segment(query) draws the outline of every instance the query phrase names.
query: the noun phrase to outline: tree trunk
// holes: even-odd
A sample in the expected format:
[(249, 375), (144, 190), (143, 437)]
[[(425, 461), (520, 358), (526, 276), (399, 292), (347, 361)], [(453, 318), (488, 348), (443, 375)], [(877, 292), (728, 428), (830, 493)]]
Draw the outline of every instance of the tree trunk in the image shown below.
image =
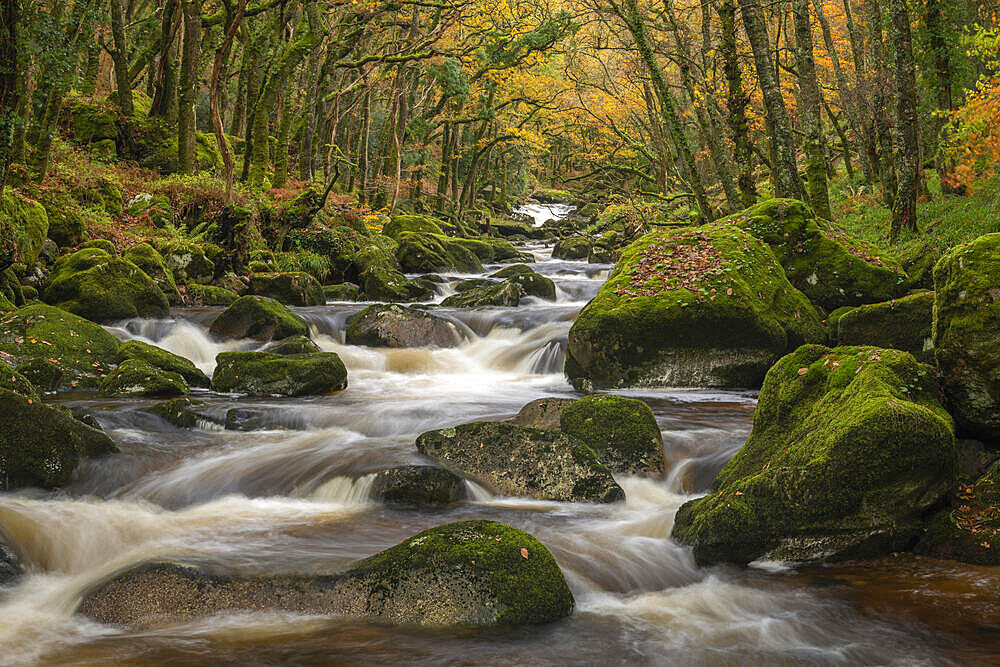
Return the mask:
[(809, 0), (792, 0), (793, 21), (795, 33), (795, 43), (796, 65), (800, 98), (800, 113), (805, 131), (804, 150), (806, 157), (806, 168), (809, 202), (817, 215), (828, 220), (832, 218), (827, 181), (827, 161), (822, 120), (820, 89), (816, 76), (813, 52), (812, 33), (809, 12)]
[(222, 45), (217, 49), (214, 59), (212, 72), (210, 78), (210, 112), (213, 130), (223, 160), (226, 177), (226, 201), (230, 203), (234, 176), (234, 168), (232, 158), (224, 132), (222, 116), (219, 105), (219, 91), (228, 61), (233, 39), (240, 24), (245, 10), (246, 0), (239, 0), (239, 4), (234, 15), (230, 17)]
[(749, 98), (743, 89), (741, 69), (738, 58), (735, 16), (736, 9), (735, 0), (722, 0), (719, 11), (722, 27), (720, 46), (727, 84), (727, 105), (734, 149), (734, 160), (738, 173), (737, 181), (744, 207), (752, 206), (756, 202), (757, 197), (752, 150), (749, 133), (749, 122), (746, 114)]
[(202, 34), (200, 0), (183, 0), (182, 10), (183, 14), (184, 32), (179, 97), (178, 95), (178, 173), (190, 174), (197, 172), (198, 168), (196, 157), (196, 116), (195, 105), (200, 82), (198, 76)]
[(20, 94), (22, 89), (18, 79), (26, 75), (21, 70), (18, 49), (18, 30), (20, 19), (20, 0), (0, 0), (0, 197), (3, 193), (9, 167), (12, 161), (16, 130), (19, 123)]
[(892, 40), (895, 46), (894, 71), (896, 100), (898, 187), (893, 208), (891, 235), (894, 241), (903, 230), (917, 232), (916, 203), (921, 168), (920, 163), (919, 128), (918, 124), (915, 61), (913, 55), (909, 9), (905, 0), (890, 0)]
[(872, 65), (871, 94), (875, 135), (880, 155), (879, 160), (879, 173), (884, 202), (888, 208), (893, 209), (897, 186), (897, 177), (894, 165), (892, 128), (888, 109), (889, 97), (887, 93), (890, 83), (884, 53), (884, 44), (882, 26), (883, 17), (878, 0), (869, 0), (866, 4), (870, 40), (869, 52)]
[(126, 116), (133, 116), (133, 101), (127, 54), (128, 50), (124, 27), (124, 14), (121, 0), (111, 0), (112, 30), (114, 49), (112, 56), (114, 64), (118, 104), (121, 113)]
[(159, 58), (159, 70), (151, 107), (150, 115), (169, 119), (173, 96), (176, 95), (176, 80), (172, 52), (176, 30), (175, 16), (179, 0), (165, 0), (161, 20), (162, 43)]
[(760, 0), (738, 0), (742, 18), (750, 42), (764, 103), (766, 124), (773, 156), (772, 172), (775, 195), (781, 197), (790, 197), (806, 201), (806, 194), (797, 170), (795, 145), (787, 110), (775, 74), (771, 58), (771, 48)]

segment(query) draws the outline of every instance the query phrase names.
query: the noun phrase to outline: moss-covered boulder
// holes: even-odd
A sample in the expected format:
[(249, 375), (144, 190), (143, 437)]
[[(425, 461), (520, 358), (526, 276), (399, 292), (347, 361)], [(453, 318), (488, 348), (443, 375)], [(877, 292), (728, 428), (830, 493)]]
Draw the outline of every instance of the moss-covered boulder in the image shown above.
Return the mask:
[(303, 354), (318, 352), (322, 351), (320, 347), (308, 337), (304, 336), (292, 336), (272, 343), (263, 348), (261, 351), (266, 353), (282, 355)]
[(883, 303), (863, 305), (852, 309), (836, 318), (837, 334), (837, 344), (842, 346), (865, 345), (903, 350), (911, 353), (920, 362), (934, 364), (932, 329), (934, 292), (924, 292)]
[(182, 282), (208, 283), (212, 281), (215, 271), (215, 265), (206, 255), (203, 247), (195, 243), (184, 240), (172, 240), (158, 244), (158, 249), (168, 267), (177, 281)]
[(325, 394), (344, 389), (347, 385), (347, 371), (338, 355), (326, 352), (318, 353), (283, 355), (260, 352), (225, 352), (217, 356), (217, 365), (212, 381), (212, 390), (228, 393), (239, 393), (253, 395), (275, 395), (296, 396)]
[(556, 301), (556, 291), (554, 282), (550, 279), (539, 274), (524, 264), (516, 264), (504, 268), (490, 275), (491, 278), (498, 278), (510, 281), (520, 285), (525, 296), (533, 296), (551, 301)]
[(430, 216), (422, 215), (404, 214), (402, 215), (395, 215), (391, 217), (390, 221), (385, 224), (381, 230), (384, 235), (394, 239), (404, 232), (410, 232), (427, 233), (440, 235), (444, 235), (442, 225), (446, 223)]
[(390, 347), (397, 348), (420, 347), (454, 347), (460, 344), (463, 339), (453, 322), (424, 311), (395, 304), (371, 306), (354, 315), (347, 320), (346, 341), (348, 345), (363, 345), (371, 347)]
[(78, 609), (82, 614), (101, 623), (137, 629), (179, 623), (223, 612), (268, 610), (363, 619), (384, 624), (461, 628), (503, 627), (551, 622), (570, 615), (574, 606), (573, 596), (555, 559), (544, 545), (523, 531), (492, 521), (468, 521), (448, 524), (423, 531), (396, 546), (357, 563), (344, 573), (329, 575), (285, 575), (234, 577), (166, 563), (145, 564), (120, 573), (86, 591)]
[(411, 302), (433, 297), (433, 291), (406, 278), (401, 271), (395, 255), (395, 245), (386, 247), (377, 243), (371, 243), (360, 248), (355, 257), (355, 262), (358, 268), (358, 278), (364, 300), (392, 302)]
[(193, 428), (201, 422), (210, 422), (214, 421), (205, 409), (208, 404), (190, 398), (186, 396), (159, 402), (149, 407), (141, 409), (143, 412), (150, 413), (179, 428)]
[(358, 301), (360, 297), (360, 287), (352, 283), (343, 283), (334, 285), (326, 285), (322, 287), (324, 296), (326, 302), (351, 302)]
[(591, 449), (581, 442), (562, 433), (521, 427), (508, 422), (477, 422), (424, 433), (416, 439), (417, 449), (446, 467), (475, 480), (501, 494), (571, 502), (616, 502), (624, 499), (624, 493), (611, 474)]
[(303, 272), (272, 272), (270, 273), (254, 273), (249, 276), (251, 294), (273, 298), (283, 304), (297, 306), (313, 306), (325, 304), (326, 300), (321, 284), (310, 274)]
[(563, 409), (560, 418), (560, 430), (590, 447), (612, 472), (632, 474), (663, 474), (665, 467), (663, 444), (660, 430), (650, 407), (640, 400), (605, 394), (595, 394), (575, 401)]
[(137, 266), (128, 260), (112, 256), (100, 248), (86, 248), (61, 258), (57, 261), (42, 294), (43, 300), (65, 310), (99, 323), (115, 321), (138, 317), (162, 318), (169, 314), (169, 303), (167, 298), (153, 280)]
[(416, 232), (404, 232), (399, 234), (396, 257), (403, 271), (409, 273), (420, 273), (440, 271), (476, 272), (482, 271), (482, 265), (475, 253), (459, 240), (441, 235)]
[(792, 199), (770, 199), (723, 221), (742, 228), (769, 245), (784, 268), (789, 281), (814, 303), (830, 312), (840, 306), (888, 301), (905, 293), (908, 288), (908, 279), (897, 259), (862, 241), (851, 236), (830, 223), (817, 219), (806, 204)]
[(453, 283), (453, 288), (455, 292), (460, 293), (483, 287), (489, 287), (498, 284), (497, 281), (487, 278), (470, 278)]
[(89, 240), (83, 243), (79, 246), (78, 250), (95, 249), (101, 250), (112, 256), (118, 255), (118, 248), (110, 241), (106, 239), (102, 239), (98, 238)]
[(950, 505), (932, 516), (920, 541), (915, 548), (917, 552), (934, 557), (982, 565), (1000, 566), (1000, 461), (996, 461), (980, 478), (967, 483), (960, 483), (952, 496)]
[(150, 226), (159, 228), (172, 224), (174, 217), (173, 209), (169, 198), (165, 195), (156, 195), (148, 193), (139, 193), (130, 198), (125, 207), (125, 212)]
[(566, 371), (575, 388), (587, 390), (630, 386), (751, 387), (759, 385), (767, 370), (781, 355), (805, 342), (825, 341), (825, 334), (813, 306), (789, 283), (768, 247), (750, 235), (730, 225), (713, 224), (701, 227), (659, 231), (648, 234), (629, 246), (596, 297), (583, 310), (569, 331)]
[(34, 379), (34, 373), (25, 376), (43, 391), (56, 389), (95, 388), (114, 365), (119, 344), (117, 339), (101, 327), (89, 321), (55, 307), (42, 304), (32, 304), (0, 316), (0, 357), (13, 364), (20, 372), (28, 366), (43, 366), (49, 378), (41, 382)]
[(103, 431), (87, 425), (73, 417), (69, 412), (46, 406), (36, 399), (0, 388), (0, 483), (5, 491), (26, 487), (54, 488), (70, 483), (74, 471), (85, 457), (98, 457), (117, 451), (116, 447)]
[(465, 247), (472, 252), (485, 264), (489, 263), (534, 262), (534, 256), (530, 253), (517, 250), (509, 241), (497, 238), (484, 237), (479, 239), (455, 239), (455, 242)]
[(0, 272), (0, 295), (4, 300), (5, 305), (4, 310), (6, 311), (25, 304), (25, 299), (23, 287), (21, 285), (12, 267)]
[(0, 390), (5, 390), (20, 394), (30, 399), (36, 400), (40, 400), (38, 391), (34, 385), (23, 375), (4, 362), (0, 360)]
[(593, 243), (591, 239), (576, 236), (562, 239), (553, 247), (552, 256), (555, 259), (571, 260), (578, 261), (587, 260), (591, 250)]
[(83, 240), (86, 230), (86, 226), (83, 209), (67, 190), (48, 191), (40, 201), (45, 210), (49, 224), (48, 237), (59, 246), (66, 247), (76, 246)]
[(141, 360), (161, 370), (180, 375), (190, 387), (208, 388), (211, 384), (209, 378), (189, 360), (154, 345), (139, 341), (133, 340), (124, 343), (119, 347), (116, 356), (116, 362), (121, 363), (129, 359)]
[(200, 305), (207, 306), (227, 306), (231, 305), (239, 298), (239, 294), (235, 292), (225, 288), (212, 285), (190, 283), (186, 285), (186, 291), (190, 298)]
[(563, 410), (574, 403), (575, 399), (547, 398), (541, 398), (526, 404), (510, 422), (516, 425), (531, 428), (545, 430), (559, 430), (561, 426), (561, 418)]
[(163, 370), (142, 360), (133, 358), (124, 361), (101, 382), (100, 390), (103, 394), (111, 396), (131, 396), (170, 397), (183, 395), (189, 393), (189, 386), (179, 374)]
[(937, 363), (944, 376), (944, 385), (954, 416), (962, 428), (983, 438), (1000, 441), (1000, 232), (982, 236), (972, 242), (952, 249), (935, 267), (934, 344)]
[(379, 471), (373, 479), (370, 494), (370, 498), (384, 503), (419, 508), (433, 507), (446, 505), (465, 499), (465, 480), (448, 470), (431, 466), (409, 465)]
[(871, 347), (828, 348), (809, 344), (782, 358), (767, 375), (754, 418), (753, 432), (745, 445), (712, 482), (710, 495), (684, 504), (676, 516), (672, 537), (694, 547), (695, 558), (702, 563), (728, 562), (745, 563), (761, 558), (795, 561), (830, 561), (874, 557), (906, 548), (921, 531), (923, 514), (946, 495), (954, 485), (956, 452), (951, 418), (939, 402), (939, 386), (930, 367), (917, 363), (909, 353)]
[(72, 92), (62, 109), (71, 138), (79, 144), (87, 144), (116, 139), (118, 135), (118, 115), (112, 105), (107, 103), (93, 103)]
[(181, 296), (172, 272), (168, 267), (162, 255), (148, 243), (144, 242), (131, 247), (124, 253), (123, 258), (136, 265), (154, 281), (167, 298), (169, 303), (175, 306), (181, 304)]
[(221, 338), (236, 339), (251, 338), (259, 340), (272, 340), (286, 338), (290, 336), (307, 336), (309, 332), (308, 326), (304, 320), (273, 299), (259, 296), (248, 295), (239, 298), (216, 318), (210, 326), (210, 334)]
[(42, 204), (26, 199), (10, 189), (0, 196), (0, 272), (15, 263), (31, 266), (37, 261), (49, 229), (49, 223), (47, 214)]
[(509, 279), (496, 284), (470, 289), (448, 297), (442, 301), (441, 305), (448, 307), (483, 307), (488, 306), (515, 307), (520, 304), (520, 299), (523, 294), (523, 288), (517, 283)]
[(588, 253), (587, 259), (588, 263), (595, 264), (614, 264), (620, 256), (620, 251), (616, 248), (611, 246), (595, 244)]

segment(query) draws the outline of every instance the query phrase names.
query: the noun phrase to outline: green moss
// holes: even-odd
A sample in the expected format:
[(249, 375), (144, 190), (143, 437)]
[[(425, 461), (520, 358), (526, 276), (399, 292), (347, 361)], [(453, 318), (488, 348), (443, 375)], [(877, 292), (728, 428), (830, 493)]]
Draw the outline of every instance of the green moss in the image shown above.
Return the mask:
[(119, 346), (117, 339), (98, 325), (55, 307), (34, 303), (0, 317), (0, 353), (8, 360), (13, 360), (17, 367), (33, 358), (48, 360), (65, 374), (60, 380), (62, 388), (95, 388), (103, 376), (109, 372)]
[(557, 563), (543, 544), (524, 531), (493, 521), (468, 521), (448, 524), (421, 532), (398, 545), (358, 563), (350, 570), (353, 576), (372, 576), (383, 582), (384, 590), (391, 592), (408, 573), (417, 570), (448, 572), (456, 570), (487, 578), (501, 608), (495, 622), (500, 625), (512, 625), (549, 622), (570, 615), (574, 606), (573, 596)]
[(286, 355), (316, 353), (322, 351), (316, 343), (306, 336), (294, 336), (272, 343), (260, 351), (272, 354)]
[(203, 306), (228, 306), (235, 302), (239, 297), (237, 293), (221, 287), (192, 283), (186, 285), (186, 292)]
[(139, 341), (134, 340), (123, 343), (117, 350), (116, 361), (120, 363), (130, 359), (140, 360), (159, 369), (180, 375), (191, 387), (209, 387), (211, 383), (208, 377), (189, 360), (153, 345)]
[(633, 474), (651, 473), (662, 474), (665, 466), (662, 437), (654, 416), (648, 405), (640, 400), (605, 394), (594, 394), (574, 402), (563, 409), (560, 418), (560, 429), (590, 447), (607, 467), (614, 472)]
[(556, 291), (554, 282), (550, 279), (542, 276), (523, 264), (516, 264), (504, 268), (490, 275), (491, 278), (508, 279), (521, 287), (525, 295), (537, 297), (551, 301), (556, 301)]
[(789, 283), (768, 247), (750, 235), (730, 225), (713, 224), (702, 227), (659, 231), (646, 235), (625, 249), (610, 278), (577, 318), (569, 333), (566, 371), (574, 385), (582, 389), (636, 386), (708, 386), (750, 387), (759, 385), (767, 369), (785, 352), (805, 342), (821, 341), (826, 338), (812, 304)]
[(789, 199), (770, 199), (722, 221), (741, 227), (769, 245), (784, 268), (790, 282), (816, 304), (827, 310), (833, 310), (841, 306), (887, 301), (906, 293), (909, 282), (897, 259), (873, 246), (855, 238), (833, 225), (817, 219), (805, 203)]
[(324, 299), (328, 302), (353, 301), (358, 301), (360, 294), (360, 287), (351, 283), (344, 283), (335, 285), (327, 285), (323, 286)]
[(198, 410), (205, 405), (203, 402), (194, 400), (188, 397), (180, 397), (160, 402), (141, 411), (155, 415), (179, 428), (194, 428), (203, 417)]
[(347, 385), (347, 371), (340, 359), (335, 353), (319, 353), (282, 355), (259, 352), (227, 352), (218, 355), (216, 368), (212, 381), (212, 387), (215, 391), (261, 395), (277, 395), (296, 396), (325, 394), (344, 389)]
[(167, 266), (161, 254), (148, 243), (141, 243), (130, 248), (124, 253), (123, 258), (136, 265), (154, 281), (167, 298), (170, 305), (180, 305), (181, 297), (172, 272)]
[(512, 280), (506, 280), (500, 283), (481, 287), (473, 288), (448, 297), (442, 301), (441, 305), (447, 307), (483, 307), (487, 306), (512, 307), (519, 305), (520, 298), (523, 294), (523, 289), (518, 283)]
[(52, 488), (64, 485), (71, 481), (74, 470), (85, 457), (97, 457), (118, 451), (113, 442), (100, 430), (87, 425), (75, 419), (67, 412), (49, 407), (34, 399), (0, 388), (0, 477), (4, 490), (12, 490), (30, 486)]
[(137, 396), (166, 397), (183, 395), (189, 392), (189, 386), (179, 374), (162, 370), (140, 359), (132, 358), (124, 361), (101, 382), (100, 390), (103, 394), (113, 396)]
[[(482, 265), (479, 258), (471, 247), (479, 247), (470, 239), (454, 239), (441, 235), (411, 232), (399, 233), (396, 257), (403, 271), (411, 273), (421, 273), (439, 271), (482, 272)], [(490, 248), (485, 243), (483, 247)]]
[(25, 304), (25, 298), (23, 289), (12, 267), (0, 272), (0, 295), (12, 306), (8, 310)]
[(163, 257), (167, 267), (171, 270), (176, 280), (183, 283), (188, 281), (206, 283), (213, 279), (215, 272), (215, 264), (206, 256), (204, 248), (198, 244), (183, 240), (172, 240), (156, 244), (157, 248)]
[(131, 198), (126, 210), (129, 215), (138, 218), (153, 227), (164, 227), (173, 223), (173, 209), (169, 198), (164, 195), (155, 195), (147, 193), (141, 193)]
[(118, 254), (118, 249), (113, 243), (105, 239), (94, 239), (81, 244), (78, 250), (93, 249), (97, 249), (102, 250), (109, 255), (114, 256)]
[(935, 294), (933, 336), (937, 363), (944, 376), (944, 385), (958, 423), (973, 434), (990, 439), (1000, 439), (1000, 349), (997, 342), (1000, 338), (1000, 232), (983, 236), (970, 243), (954, 248), (939, 261), (934, 270)]
[(406, 302), (430, 298), (433, 292), (407, 279), (401, 272), (395, 254), (397, 246), (393, 241), (386, 239), (387, 243), (376, 238), (373, 242), (361, 247), (354, 258), (359, 270), (358, 275), (362, 294), (366, 300), (394, 302)]
[(13, 392), (34, 400), (40, 400), (38, 392), (31, 382), (23, 375), (0, 360), (0, 390), (5, 390)]
[(412, 215), (395, 215), (382, 227), (382, 234), (395, 239), (403, 232), (419, 232), (440, 235), (444, 234), (442, 227), (444, 223), (430, 216)]
[(118, 135), (118, 115), (113, 107), (109, 104), (97, 104), (90, 102), (75, 94), (71, 94), (64, 104), (63, 110), (66, 117), (70, 135), (75, 142), (85, 144), (116, 139)]
[(0, 198), (0, 270), (4, 270), (12, 264), (17, 263), (31, 266), (36, 263), (49, 230), (49, 221), (44, 207), (38, 203), (25, 198), (8, 189)]
[(970, 484), (960, 484), (952, 497), (950, 506), (934, 515), (928, 522), (925, 533), (915, 549), (919, 553), (934, 557), (992, 566), (1000, 565), (1000, 462), (995, 462), (986, 473)]
[(67, 386), (67, 376), (72, 377), (56, 362), (37, 357), (33, 357), (22, 361), (18, 361), (17, 372), (27, 379), (39, 392), (56, 392)]
[(573, 194), (567, 191), (550, 188), (537, 188), (532, 195), (533, 198), (542, 203), (573, 203), (576, 199)]
[(590, 253), (593, 244), (592, 240), (582, 237), (571, 237), (560, 240), (554, 247), (552, 253), (553, 259), (576, 260), (586, 260)]
[(250, 292), (255, 295), (270, 297), (284, 304), (299, 306), (310, 306), (323, 305), (326, 301), (322, 287), (316, 279), (307, 273), (301, 272), (293, 272), (273, 273), (254, 273), (249, 276), (250, 284)]
[(111, 256), (103, 250), (91, 247), (80, 250), (57, 261), (42, 294), (45, 301), (68, 311), (98, 322), (109, 322), (137, 317), (165, 317), (170, 310), (167, 298), (151, 278), (132, 262)]
[(768, 372), (754, 417), (753, 432), (745, 445), (712, 482), (712, 494), (684, 505), (676, 516), (673, 538), (693, 546), (699, 562), (748, 562), (762, 557), (804, 561), (828, 561), (879, 556), (906, 547), (920, 530), (921, 515), (947, 493), (954, 483), (956, 458), (952, 420), (939, 401), (939, 386), (930, 367), (917, 363), (907, 352), (869, 347), (828, 348), (809, 344), (784, 357)]
[(932, 331), (934, 292), (924, 292), (883, 303), (863, 305), (844, 313), (837, 321), (837, 345), (869, 345), (906, 351), (923, 363), (934, 363)]
[(233, 339), (252, 338), (260, 340), (282, 339), (291, 336), (308, 335), (308, 327), (303, 319), (290, 311), (275, 300), (264, 297), (248, 295), (239, 298), (213, 321), (209, 332), (216, 336)]
[(44, 191), (44, 196), (40, 196), (39, 200), (45, 211), (49, 224), (47, 236), (60, 246), (65, 247), (75, 246), (81, 242), (85, 233), (85, 225), (81, 207), (71, 196), (68, 192), (62, 190)]

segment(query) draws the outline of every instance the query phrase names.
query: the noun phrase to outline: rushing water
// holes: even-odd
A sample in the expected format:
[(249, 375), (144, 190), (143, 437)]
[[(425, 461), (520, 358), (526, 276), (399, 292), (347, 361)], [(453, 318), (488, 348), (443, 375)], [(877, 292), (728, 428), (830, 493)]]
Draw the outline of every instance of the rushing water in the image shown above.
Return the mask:
[[(628, 501), (613, 505), (572, 504), (497, 497), (470, 483), (468, 500), (439, 511), (400, 510), (378, 504), (367, 497), (374, 471), (421, 459), (412, 442), (422, 431), (474, 420), (508, 418), (535, 397), (575, 395), (562, 374), (565, 342), (572, 319), (605, 279), (609, 267), (551, 260), (541, 247), (535, 269), (557, 281), (557, 303), (528, 300), (518, 309), (435, 309), (455, 322), (466, 341), (456, 349), (370, 349), (343, 344), (344, 322), (362, 303), (300, 309), (322, 348), (339, 353), (349, 369), (349, 389), (334, 396), (290, 399), (244, 399), (200, 391), (209, 417), (195, 430), (177, 429), (140, 410), (148, 401), (103, 399), (83, 394), (59, 399), (91, 411), (121, 448), (120, 454), (87, 464), (74, 484), (56, 495), (27, 492), (0, 497), (0, 524), (31, 572), (0, 599), (0, 662), (9, 664), (301, 664), (358, 663), (565, 664), (959, 664), (993, 659), (1000, 637), (1000, 579), (994, 570), (911, 558), (799, 571), (768, 562), (751, 569), (702, 569), (669, 537), (676, 508), (700, 491), (741, 445), (750, 430), (754, 395), (736, 392), (664, 391), (633, 393), (651, 404), (663, 432), (669, 472), (662, 480), (619, 476)], [(138, 634), (100, 625), (72, 613), (82, 593), (116, 570), (149, 559), (172, 559), (233, 572), (333, 572), (435, 524), (474, 518), (491, 518), (525, 529), (547, 544), (564, 570), (577, 602), (573, 617), (550, 625), (503, 632), (432, 632), (277, 613), (234, 613)], [(131, 321), (112, 329), (119, 337), (145, 339), (185, 356), (210, 373), (218, 351), (259, 347), (251, 341), (219, 343), (207, 336), (207, 326), (219, 309), (177, 310), (170, 321)], [(250, 433), (226, 431), (217, 424), (234, 404), (264, 411), (272, 427)]]
[(575, 206), (561, 203), (541, 204), (531, 203), (522, 205), (514, 209), (513, 213), (532, 218), (535, 227), (540, 227), (546, 222), (553, 220), (560, 220), (577, 208)]

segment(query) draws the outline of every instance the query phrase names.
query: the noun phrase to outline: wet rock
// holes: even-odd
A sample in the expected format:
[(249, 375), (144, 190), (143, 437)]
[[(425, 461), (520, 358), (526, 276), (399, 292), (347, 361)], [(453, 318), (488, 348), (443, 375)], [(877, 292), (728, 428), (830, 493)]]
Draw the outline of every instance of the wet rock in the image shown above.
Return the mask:
[(460, 281), (454, 284), (454, 289), (457, 293), (461, 293), (484, 287), (489, 287), (498, 284), (498, 281), (493, 280), (486, 278), (473, 278)]
[(68, 412), (43, 405), (40, 401), (0, 388), (0, 483), (5, 491), (26, 487), (53, 488), (67, 484), (71, 480), (74, 470), (85, 457), (98, 457), (117, 451), (116, 446), (104, 433), (77, 420)]
[(358, 278), (364, 300), (394, 302), (410, 302), (430, 298), (433, 294), (432, 290), (408, 280), (402, 273), (395, 255), (396, 245), (387, 239), (390, 244), (384, 245), (374, 242), (362, 246), (354, 256), (353, 263), (358, 267)]
[(574, 261), (587, 260), (593, 243), (590, 239), (582, 237), (575, 237), (565, 238), (556, 243), (551, 254), (554, 259), (561, 259)]
[(443, 465), (483, 484), (501, 494), (571, 502), (613, 502), (624, 500), (624, 493), (590, 447), (564, 434), (522, 427), (502, 422), (477, 422), (424, 433), (416, 440), (417, 450)]
[(661, 475), (665, 469), (664, 453), (661, 433), (651, 409), (641, 400), (605, 394), (595, 394), (575, 401), (562, 410), (560, 418), (560, 430), (590, 447), (606, 467), (616, 473)]
[(141, 341), (132, 340), (124, 343), (119, 347), (116, 356), (116, 361), (120, 363), (129, 359), (135, 359), (143, 361), (159, 369), (180, 375), (189, 386), (206, 388), (211, 386), (211, 380), (189, 360), (158, 347)]
[(524, 295), (536, 297), (551, 301), (556, 301), (556, 289), (553, 281), (537, 273), (524, 264), (517, 264), (504, 268), (494, 273), (489, 277), (504, 279), (517, 284), (521, 287)]
[(112, 369), (120, 343), (117, 339), (97, 324), (55, 307), (42, 304), (32, 304), (0, 316), (0, 356), (11, 363), (42, 391), (54, 391), (58, 389), (96, 388), (100, 381)]
[(859, 306), (837, 316), (837, 344), (842, 346), (857, 345), (867, 345), (902, 350), (911, 353), (920, 362), (934, 364), (932, 329), (934, 292), (925, 292), (882, 303)]
[(158, 403), (141, 411), (155, 415), (179, 428), (194, 428), (201, 421), (216, 422), (206, 410), (207, 404), (187, 397), (181, 397)]
[(559, 430), (562, 412), (568, 406), (574, 403), (576, 399), (542, 398), (533, 401), (525, 405), (514, 418), (510, 420), (513, 424), (524, 427), (545, 430)]
[(944, 387), (957, 422), (962, 429), (977, 437), (1000, 441), (1000, 232), (982, 236), (970, 243), (953, 248), (934, 268), (935, 300), (934, 345), (938, 366), (944, 376)]
[(320, 347), (308, 337), (302, 336), (293, 336), (275, 342), (264, 347), (261, 351), (266, 353), (282, 355), (303, 354), (318, 352), (322, 351)]
[(429, 466), (412, 465), (398, 467), (380, 471), (375, 475), (370, 492), (373, 499), (387, 503), (421, 508), (447, 505), (465, 498), (465, 483), (463, 479), (446, 469)]
[(613, 247), (595, 244), (590, 250), (587, 257), (588, 263), (597, 264), (614, 264), (618, 259), (620, 255), (620, 251)]
[(402, 232), (397, 239), (399, 245), (396, 253), (396, 257), (403, 271), (407, 273), (422, 273), (440, 271), (454, 271), (474, 273), (482, 271), (482, 265), (479, 258), (474, 251), (458, 240), (443, 235), (413, 232)]
[(285, 355), (270, 354), (261, 352), (226, 352), (217, 356), (217, 365), (212, 381), (213, 391), (254, 395), (275, 395), (298, 396), (324, 394), (344, 389), (347, 385), (347, 371), (336, 353), (320, 353)]
[(187, 294), (196, 302), (204, 306), (228, 306), (234, 303), (240, 297), (237, 293), (225, 288), (212, 285), (206, 285), (190, 283), (186, 287)]
[(322, 287), (314, 277), (305, 272), (283, 272), (281, 273), (257, 273), (249, 275), (250, 285), (249, 290), (253, 294), (272, 298), (286, 305), (301, 306), (310, 306), (323, 305), (326, 301)]
[(282, 423), (281, 415), (277, 414), (274, 409), (247, 408), (231, 408), (226, 412), (225, 425), (225, 430), (247, 432), (251, 431), (283, 429), (287, 426)]
[(148, 564), (125, 571), (91, 589), (84, 595), (78, 611), (97, 622), (137, 629), (174, 624), (225, 611), (272, 610), (363, 619), (379, 623), (454, 628), (511, 626), (552, 622), (573, 613), (574, 599), (556, 562), (544, 545), (521, 530), (492, 521), (468, 521), (448, 524), (422, 532), (385, 551), (361, 561), (342, 574), (305, 576), (289, 575), (235, 577), (211, 574), (198, 569), (165, 563)]
[(303, 319), (290, 311), (275, 300), (264, 297), (248, 295), (239, 298), (214, 320), (210, 328), (210, 333), (218, 337), (232, 339), (253, 338), (259, 340), (283, 339), (292, 336), (308, 336), (308, 327)]
[(816, 304), (829, 312), (841, 306), (883, 302), (903, 295), (908, 288), (908, 279), (897, 259), (850, 235), (830, 223), (817, 219), (806, 204), (792, 199), (769, 199), (721, 222), (738, 226), (770, 246), (792, 284)]
[(9, 586), (13, 584), (24, 574), (24, 570), (17, 555), (7, 542), (0, 537), (0, 586)]
[(453, 323), (424, 311), (393, 304), (371, 306), (353, 316), (347, 321), (346, 340), (347, 344), (374, 347), (406, 348), (411, 347), (454, 347), (462, 343), (462, 338)]
[(747, 563), (760, 558), (794, 561), (835, 561), (876, 557), (907, 548), (921, 531), (923, 514), (946, 496), (955, 483), (955, 450), (952, 420), (939, 401), (939, 386), (930, 367), (917, 363), (909, 353), (870, 347), (828, 348), (810, 344), (781, 359), (767, 375), (755, 414), (753, 432), (745, 445), (712, 482), (710, 495), (684, 504), (676, 515), (673, 538), (692, 547), (699, 563)]
[(483, 307), (488, 306), (515, 307), (519, 305), (523, 290), (519, 284), (510, 280), (506, 280), (500, 283), (489, 286), (476, 288), (450, 296), (443, 300), (441, 305), (447, 307)]
[(140, 359), (128, 359), (123, 362), (103, 380), (100, 386), (101, 393), (111, 396), (132, 396), (165, 397), (178, 396), (189, 393), (190, 389), (183, 377), (176, 373), (162, 370)]
[(42, 295), (44, 301), (98, 323), (112, 322), (137, 317), (165, 318), (169, 312), (169, 304), (167, 298), (153, 280), (136, 265), (125, 259), (114, 257), (102, 249), (90, 247), (81, 250), (57, 260)]
[(647, 234), (625, 249), (611, 276), (573, 323), (568, 338), (566, 373), (578, 390), (639, 386), (722, 387), (758, 387), (768, 369), (783, 354), (802, 343), (826, 340), (818, 315), (805, 297), (788, 282), (768, 246), (732, 225), (714, 224), (695, 228), (667, 229)]
[(360, 287), (352, 283), (343, 283), (335, 285), (329, 285), (323, 286), (324, 299), (328, 302), (358, 301), (360, 297)]

